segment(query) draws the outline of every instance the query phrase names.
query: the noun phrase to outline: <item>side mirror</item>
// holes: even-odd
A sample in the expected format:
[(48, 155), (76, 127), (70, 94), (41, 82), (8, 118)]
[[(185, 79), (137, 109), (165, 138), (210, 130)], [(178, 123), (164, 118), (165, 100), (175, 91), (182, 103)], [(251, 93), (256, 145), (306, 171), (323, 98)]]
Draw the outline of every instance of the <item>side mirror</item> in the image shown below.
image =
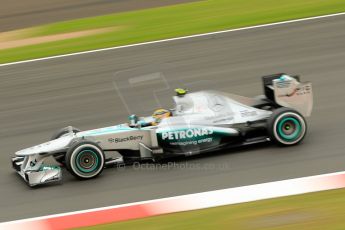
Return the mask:
[(129, 121), (129, 126), (131, 127), (135, 127), (139, 124), (136, 123), (138, 123), (138, 119), (137, 115), (133, 114), (128, 117)]

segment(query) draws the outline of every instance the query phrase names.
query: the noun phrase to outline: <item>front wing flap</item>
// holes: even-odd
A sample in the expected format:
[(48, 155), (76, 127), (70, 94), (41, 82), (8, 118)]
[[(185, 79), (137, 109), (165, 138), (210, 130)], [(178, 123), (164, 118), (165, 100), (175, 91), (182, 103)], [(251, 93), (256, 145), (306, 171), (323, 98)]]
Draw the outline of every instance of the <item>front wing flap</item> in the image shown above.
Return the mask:
[(27, 182), (29, 186), (36, 186), (36, 185), (59, 181), (62, 179), (62, 174), (60, 166), (50, 165), (45, 165), (44, 163), (45, 157), (37, 155), (29, 155), (31, 156), (19, 157), (12, 157), (12, 166), (21, 177)]

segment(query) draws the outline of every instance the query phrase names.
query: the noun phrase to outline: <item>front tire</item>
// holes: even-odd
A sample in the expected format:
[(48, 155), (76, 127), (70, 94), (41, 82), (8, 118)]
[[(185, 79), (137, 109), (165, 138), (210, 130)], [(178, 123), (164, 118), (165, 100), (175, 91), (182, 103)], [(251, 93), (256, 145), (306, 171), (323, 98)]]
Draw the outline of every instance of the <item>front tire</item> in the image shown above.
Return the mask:
[(67, 170), (73, 175), (79, 179), (91, 179), (97, 177), (103, 171), (105, 163), (105, 158), (104, 154), (102, 150), (96, 143), (89, 141), (81, 141), (71, 146), (67, 152), (65, 160)]
[(287, 108), (280, 108), (275, 110), (274, 110), (268, 122), (268, 130), (270, 139), (277, 144), (285, 146), (289, 146), (299, 144), (304, 138), (306, 134), (307, 130), (307, 125), (305, 120), (303, 116), (295, 110)]

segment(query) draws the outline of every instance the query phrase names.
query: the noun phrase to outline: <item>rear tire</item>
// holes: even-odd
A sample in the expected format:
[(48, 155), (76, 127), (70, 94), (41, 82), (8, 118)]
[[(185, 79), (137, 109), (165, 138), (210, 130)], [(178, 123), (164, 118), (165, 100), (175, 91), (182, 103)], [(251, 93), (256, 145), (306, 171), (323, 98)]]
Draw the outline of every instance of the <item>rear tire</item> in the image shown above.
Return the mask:
[(83, 141), (76, 143), (69, 148), (65, 157), (66, 167), (69, 172), (73, 175), (79, 179), (91, 179), (97, 177), (103, 171), (105, 164), (105, 156), (102, 150), (96, 143), (89, 141)]
[(295, 110), (285, 107), (274, 110), (271, 116), (268, 121), (268, 131), (270, 139), (277, 144), (284, 146), (290, 146), (298, 144), (303, 140), (306, 134), (307, 130), (307, 125), (305, 120), (303, 116)]

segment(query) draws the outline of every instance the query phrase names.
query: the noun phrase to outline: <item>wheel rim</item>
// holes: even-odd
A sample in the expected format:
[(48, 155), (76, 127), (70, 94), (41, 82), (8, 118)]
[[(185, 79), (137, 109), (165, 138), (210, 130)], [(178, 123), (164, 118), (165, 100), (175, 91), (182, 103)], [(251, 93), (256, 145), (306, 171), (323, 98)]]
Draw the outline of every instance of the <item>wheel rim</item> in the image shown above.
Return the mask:
[(99, 167), (99, 160), (98, 155), (94, 150), (90, 149), (86, 149), (81, 151), (77, 154), (76, 161), (76, 165), (78, 169), (79, 170), (84, 173), (90, 173), (96, 171)]
[(279, 136), (286, 141), (294, 141), (300, 137), (301, 133), (302, 130), (300, 121), (297, 119), (293, 117), (288, 117), (284, 118), (280, 121), (279, 122), (277, 127)]

